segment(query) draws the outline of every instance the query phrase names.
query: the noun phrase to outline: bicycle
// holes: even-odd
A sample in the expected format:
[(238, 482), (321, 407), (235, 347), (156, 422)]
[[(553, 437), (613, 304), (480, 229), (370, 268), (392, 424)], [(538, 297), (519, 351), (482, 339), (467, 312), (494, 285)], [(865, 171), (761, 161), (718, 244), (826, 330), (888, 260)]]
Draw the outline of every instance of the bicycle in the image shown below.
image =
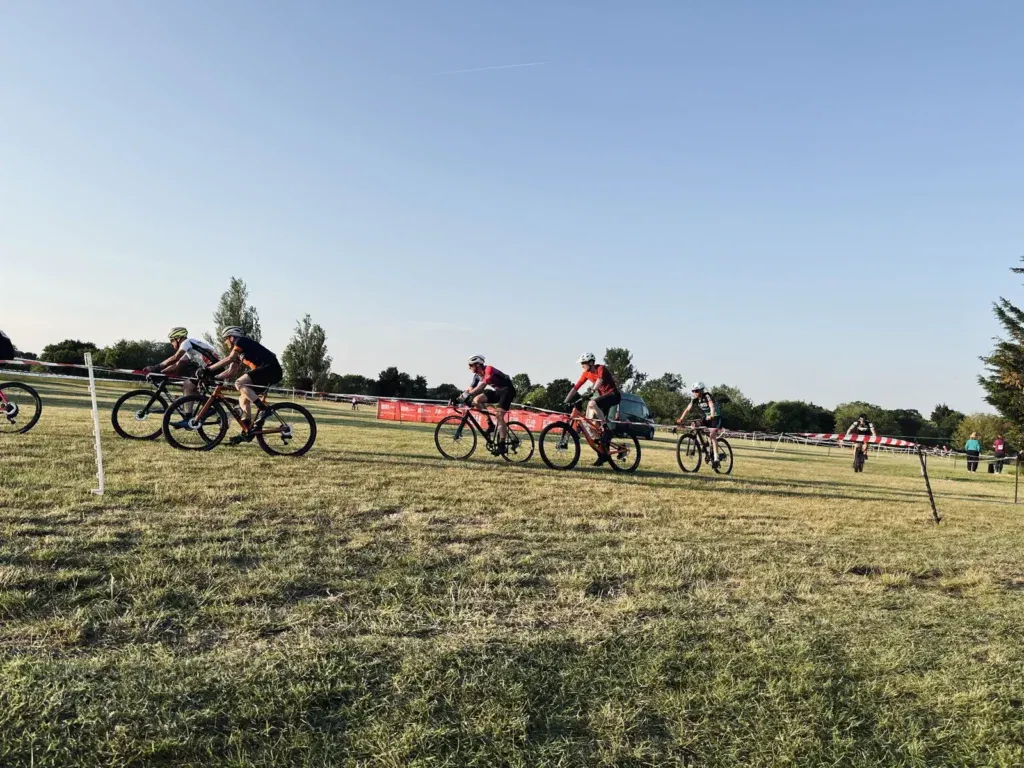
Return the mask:
[(854, 442), (854, 449), (853, 468), (856, 474), (863, 471), (867, 457), (868, 446), (866, 442)]
[(733, 452), (729, 443), (724, 437), (717, 437), (716, 441), (718, 445), (718, 462), (714, 460), (709, 428), (701, 426), (695, 422), (689, 431), (681, 435), (677, 443), (677, 461), (680, 468), (684, 473), (694, 473), (698, 471), (703, 461), (710, 465), (717, 474), (731, 474), (733, 467)]
[(30, 386), (16, 382), (0, 383), (0, 434), (23, 434), (29, 431), (39, 420), (42, 408), (41, 400), (37, 392)]
[[(163, 417), (169, 406), (167, 395), (170, 378), (164, 375), (152, 373), (146, 375), (145, 381), (155, 389), (141, 388), (127, 392), (116, 401), (112, 409), (111, 420), (115, 432), (123, 438), (135, 440), (153, 440), (158, 438), (162, 431)], [(199, 388), (201, 392), (208, 392), (208, 387), (200, 378), (196, 377), (191, 379)]]
[[(603, 455), (605, 451), (602, 441), (602, 422), (586, 417), (577, 407), (582, 398), (573, 399), (573, 406), (567, 420), (552, 423), (544, 427), (539, 436), (540, 457), (549, 468), (559, 470), (569, 470), (575, 467), (580, 457), (580, 433), (597, 455)], [(631, 434), (617, 439), (613, 437), (608, 447), (608, 459), (614, 471), (632, 473), (638, 468), (641, 458), (641, 449), (638, 439)]]
[[(493, 415), (486, 411), (458, 405), (449, 401), (449, 407), (455, 408), (457, 412), (444, 418), (437, 424), (434, 434), (435, 445), (443, 457), (454, 460), (467, 460), (474, 452), (477, 445), (477, 433), (484, 437), (486, 449), (495, 456), (500, 456), (510, 463), (524, 463), (532, 457), (534, 450), (534, 439), (531, 431), (521, 422), (508, 420), (508, 412), (504, 416), (508, 430), (506, 441), (498, 441), (498, 429)], [(492, 420), (491, 431), (484, 430), (474, 415), (474, 412), (486, 415)]]
[(181, 397), (173, 401), (163, 416), (162, 430), (167, 441), (177, 449), (198, 451), (211, 450), (222, 442), (228, 428), (228, 412), (242, 428), (242, 438), (247, 441), (255, 438), (263, 451), (271, 455), (301, 456), (311, 449), (316, 439), (317, 429), (313, 416), (302, 406), (286, 402), (266, 405), (266, 392), (259, 397), (265, 406), (247, 430), (243, 423), (243, 412), (238, 401), (223, 394), (224, 382), (213, 380), (216, 385), (212, 392)]

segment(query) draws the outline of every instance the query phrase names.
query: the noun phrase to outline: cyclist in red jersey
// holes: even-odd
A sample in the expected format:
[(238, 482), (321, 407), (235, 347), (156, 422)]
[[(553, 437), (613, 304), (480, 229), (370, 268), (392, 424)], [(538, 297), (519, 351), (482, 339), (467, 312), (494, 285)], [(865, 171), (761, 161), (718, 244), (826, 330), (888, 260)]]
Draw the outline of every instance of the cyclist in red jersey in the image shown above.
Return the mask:
[(486, 364), (483, 356), (475, 355), (468, 359), (469, 369), (475, 374), (469, 389), (461, 394), (460, 399), (471, 403), (482, 410), (486, 410), (487, 405), (494, 405), (496, 414), (499, 443), (504, 444), (507, 440), (507, 424), (504, 419), (504, 414), (511, 406), (516, 394), (511, 378), (499, 370)]
[(608, 462), (608, 450), (612, 437), (612, 432), (607, 423), (608, 416), (611, 408), (619, 405), (621, 401), (621, 392), (611, 372), (606, 366), (597, 364), (594, 353), (586, 353), (577, 360), (583, 368), (583, 372), (578, 382), (570, 391), (564, 400), (566, 404), (572, 401), (578, 391), (588, 382), (593, 384), (596, 396), (591, 399), (587, 407), (587, 417), (599, 421), (602, 425), (601, 443), (604, 449), (595, 462), (596, 467)]

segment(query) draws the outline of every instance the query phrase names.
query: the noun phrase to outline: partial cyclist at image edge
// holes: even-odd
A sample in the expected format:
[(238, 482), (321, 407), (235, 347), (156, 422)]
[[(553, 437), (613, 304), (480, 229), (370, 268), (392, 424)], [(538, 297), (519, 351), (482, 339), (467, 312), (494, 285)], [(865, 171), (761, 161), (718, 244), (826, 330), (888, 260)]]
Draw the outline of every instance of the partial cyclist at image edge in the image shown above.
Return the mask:
[[(240, 369), (247, 369), (234, 381), (243, 415), (242, 423), (243, 433), (230, 439), (233, 444), (251, 441), (253, 429), (261, 427), (267, 413), (267, 407), (255, 392), (253, 387), (268, 388), (283, 380), (283, 372), (276, 355), (258, 342), (244, 335), (243, 330), (237, 326), (228, 326), (221, 331), (220, 338), (228, 344), (228, 354), (219, 361), (209, 366), (207, 371), (212, 374), (231, 366), (218, 380), (223, 381), (228, 380)], [(252, 408), (254, 404), (259, 412), (254, 423), (252, 419)]]
[(600, 423), (602, 427), (600, 441), (602, 449), (593, 465), (600, 466), (607, 462), (609, 449), (612, 439), (612, 431), (609, 426), (608, 419), (611, 408), (618, 406), (621, 402), (621, 391), (611, 371), (605, 365), (596, 363), (596, 356), (592, 353), (585, 353), (577, 361), (581, 366), (583, 371), (576, 385), (571, 388), (564, 401), (565, 406), (570, 404), (575, 398), (580, 389), (588, 383), (592, 384), (595, 394), (587, 405), (587, 417)]
[[(510, 409), (516, 394), (511, 377), (491, 365), (487, 365), (484, 356), (474, 355), (467, 360), (467, 365), (474, 375), (469, 388), (459, 395), (459, 399), (472, 405), (485, 412), (488, 405), (494, 406), (497, 419), (498, 443), (503, 445), (507, 440), (507, 424), (504, 417), (506, 412)], [(493, 424), (486, 431), (487, 435), (494, 428)]]
[(14, 360), (16, 353), (13, 343), (9, 337), (0, 329), (0, 361), (9, 361)]
[[(38, 394), (31, 386), (18, 382), (0, 382), (0, 433), (23, 434), (33, 427), (38, 421), (41, 414), (42, 405)], [(0, 330), (0, 360), (13, 360), (15, 356), (14, 343)]]
[(718, 444), (718, 435), (722, 427), (722, 418), (714, 397), (706, 388), (702, 381), (698, 381), (691, 385), (691, 400), (675, 423), (678, 425), (682, 425), (687, 415), (696, 407), (702, 414), (701, 425), (708, 429), (708, 436), (711, 442), (714, 460), (711, 467), (716, 468), (723, 457)]

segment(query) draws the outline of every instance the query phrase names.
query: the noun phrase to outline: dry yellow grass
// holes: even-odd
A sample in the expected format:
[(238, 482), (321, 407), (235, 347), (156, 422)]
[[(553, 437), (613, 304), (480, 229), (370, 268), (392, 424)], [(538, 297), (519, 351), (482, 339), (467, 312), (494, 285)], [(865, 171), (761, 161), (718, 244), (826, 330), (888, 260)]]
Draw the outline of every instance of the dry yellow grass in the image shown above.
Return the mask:
[(438, 458), (429, 427), (377, 423), (369, 412), (317, 406), (318, 444), (304, 459), (269, 458), (252, 445), (194, 454), (175, 451), (164, 442), (134, 443), (115, 438), (107, 419), (117, 386), (102, 390), (108, 494), (93, 498), (90, 422), (82, 385), (46, 382), (41, 423), (27, 435), (3, 438), (0, 451), (0, 765), (48, 765), (1004, 765), (1024, 765), (1024, 570), (1020, 558), (1022, 507), (1012, 506), (1013, 476), (969, 475), (946, 460), (929, 463), (944, 523), (933, 526), (916, 458), (871, 457), (864, 474), (853, 474), (848, 453), (737, 443), (734, 476), (681, 475), (670, 442), (643, 443), (642, 471), (631, 477), (589, 467), (564, 474), (545, 469), (537, 457), (520, 468), (486, 456), (457, 465)]

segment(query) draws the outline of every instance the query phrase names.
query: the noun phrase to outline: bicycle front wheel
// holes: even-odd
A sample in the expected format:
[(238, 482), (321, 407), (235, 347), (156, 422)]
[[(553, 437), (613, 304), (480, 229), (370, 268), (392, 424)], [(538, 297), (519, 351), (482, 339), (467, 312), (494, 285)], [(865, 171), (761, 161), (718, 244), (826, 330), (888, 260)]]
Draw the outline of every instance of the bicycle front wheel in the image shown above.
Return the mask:
[(510, 463), (524, 463), (532, 457), (534, 450), (534, 437), (528, 428), (520, 422), (510, 421), (508, 425), (508, 434), (505, 450), (502, 455), (505, 460)]
[(726, 439), (722, 438), (717, 438), (718, 450), (718, 462), (714, 469), (718, 474), (731, 474), (733, 466), (733, 452), (730, 445)]
[(266, 453), (273, 455), (301, 456), (311, 449), (316, 440), (317, 430), (314, 418), (304, 407), (291, 403), (283, 402), (267, 407), (268, 412), (261, 428), (256, 435), (257, 442)]
[(125, 393), (115, 403), (111, 416), (112, 425), (116, 433), (125, 439), (142, 440), (152, 440), (158, 438), (162, 430), (163, 417), (169, 406), (164, 396), (150, 389), (140, 389)]
[(569, 470), (575, 467), (580, 457), (580, 441), (579, 436), (570, 424), (563, 422), (555, 422), (544, 427), (539, 436), (540, 457), (549, 468), (559, 470)]
[(434, 439), (436, 447), (443, 457), (454, 460), (467, 460), (473, 453), (477, 445), (477, 438), (476, 433), (469, 421), (463, 422), (463, 417), (455, 414), (443, 418), (435, 427)]
[(202, 395), (191, 395), (179, 398), (172, 402), (164, 415), (162, 427), (166, 440), (174, 447), (183, 450), (210, 450), (222, 441), (228, 429), (228, 416), (221, 403), (217, 401), (212, 402), (200, 421), (196, 416), (209, 399)]
[(40, 398), (37, 392), (30, 386), (15, 382), (0, 384), (0, 434), (20, 434), (29, 431), (39, 420), (42, 407)]
[(615, 471), (630, 473), (636, 471), (640, 463), (641, 457), (641, 447), (638, 440), (635, 436), (630, 435), (614, 440), (609, 448), (609, 462)]
[(677, 444), (677, 461), (681, 470), (685, 473), (694, 473), (699, 470), (702, 460), (702, 451), (696, 434), (692, 433), (686, 433), (681, 436)]

